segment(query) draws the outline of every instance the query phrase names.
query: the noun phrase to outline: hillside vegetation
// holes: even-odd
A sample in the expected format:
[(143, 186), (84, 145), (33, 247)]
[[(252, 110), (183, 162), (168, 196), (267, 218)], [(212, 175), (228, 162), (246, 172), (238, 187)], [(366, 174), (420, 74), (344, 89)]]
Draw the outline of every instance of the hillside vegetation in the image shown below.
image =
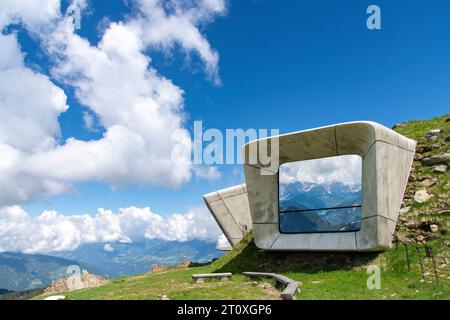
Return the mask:
[[(448, 160), (442, 160), (437, 164), (430, 164), (430, 157), (444, 155), (450, 151), (450, 115), (426, 121), (414, 121), (397, 125), (395, 131), (419, 141), (418, 148), (399, 221), (397, 235), (398, 240), (391, 250), (381, 253), (306, 253), (266, 252), (256, 249), (251, 233), (230, 253), (208, 265), (192, 268), (176, 268), (160, 272), (113, 279), (102, 287), (65, 293), (67, 299), (156, 299), (160, 296), (164, 295), (171, 299), (279, 299), (279, 292), (274, 288), (275, 284), (269, 280), (259, 279), (249, 279), (241, 274), (246, 271), (276, 272), (302, 282), (301, 291), (297, 294), (296, 299), (450, 299), (450, 276), (448, 267), (450, 191), (449, 172), (444, 170), (442, 166), (448, 166)], [(195, 273), (210, 273), (212, 272), (230, 272), (234, 274), (230, 281), (208, 280), (203, 284), (195, 284), (190, 277)], [(370, 265), (378, 265), (381, 269), (381, 289), (371, 289), (367, 288), (368, 273), (366, 268)], [(433, 268), (433, 259), (425, 256), (425, 247), (432, 248), (436, 269)], [(424, 189), (427, 195), (423, 202)]]

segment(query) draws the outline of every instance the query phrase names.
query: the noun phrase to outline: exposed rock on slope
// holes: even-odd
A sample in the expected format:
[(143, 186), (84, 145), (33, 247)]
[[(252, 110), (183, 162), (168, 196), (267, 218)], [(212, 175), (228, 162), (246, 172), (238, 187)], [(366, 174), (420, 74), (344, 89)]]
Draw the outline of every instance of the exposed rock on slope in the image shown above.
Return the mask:
[(71, 291), (82, 289), (90, 288), (100, 286), (108, 282), (106, 280), (99, 276), (89, 274), (87, 271), (83, 270), (82, 275), (72, 275), (63, 279), (53, 281), (49, 287), (45, 290), (45, 294), (51, 294), (60, 292)]
[(450, 162), (450, 142), (448, 138), (450, 131), (450, 122), (447, 115), (426, 121), (413, 121), (397, 125), (395, 131), (418, 141), (416, 152), (412, 169), (404, 198), (397, 228), (397, 239), (403, 239), (408, 242), (420, 242), (424, 243), (430, 240), (438, 238), (444, 239), (450, 226), (450, 222), (447, 213), (450, 209), (450, 174), (447, 169)]
[(182, 269), (190, 267), (192, 264), (191, 260), (190, 260), (186, 258), (179, 264), (175, 266), (165, 266), (156, 264), (152, 266), (151, 271), (150, 269), (149, 273), (155, 273), (162, 272), (175, 269)]

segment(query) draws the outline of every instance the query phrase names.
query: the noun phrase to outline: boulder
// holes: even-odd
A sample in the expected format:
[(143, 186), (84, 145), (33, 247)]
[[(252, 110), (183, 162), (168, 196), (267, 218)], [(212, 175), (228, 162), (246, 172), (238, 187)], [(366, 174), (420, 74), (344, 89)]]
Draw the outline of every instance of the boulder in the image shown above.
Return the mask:
[(428, 190), (422, 189), (417, 191), (414, 196), (414, 200), (418, 203), (423, 203), (429, 200), (432, 196), (426, 191)]
[(405, 226), (407, 229), (414, 230), (418, 228), (418, 223), (416, 222), (409, 222), (405, 223)]
[(407, 213), (411, 210), (411, 207), (405, 207), (401, 209), (400, 208), (399, 214), (402, 215), (406, 214)]
[(427, 179), (433, 179), (433, 177), (429, 175), (425, 175), (417, 177), (418, 182), (419, 181), (423, 181)]
[(428, 227), (430, 227), (431, 232), (435, 233), (439, 231), (439, 229), (437, 225), (436, 224), (432, 224)]
[(435, 183), (436, 185), (437, 180), (435, 179), (428, 179), (421, 181), (418, 185), (422, 187), (430, 187), (434, 185)]
[(433, 129), (435, 130), (430, 130), (425, 136), (426, 139), (430, 142), (436, 140), (437, 136), (443, 131), (440, 129)]
[(418, 145), (416, 149), (416, 153), (420, 154), (425, 153), (432, 151), (432, 147), (428, 145)]
[(397, 237), (397, 238), (401, 243), (405, 244), (408, 244), (412, 242), (412, 240), (403, 235), (399, 234), (395, 236)]
[(425, 241), (425, 237), (422, 235), (420, 235), (416, 237), (416, 241), (419, 242), (424, 242)]
[(433, 167), (433, 171), (437, 173), (446, 173), (447, 171), (447, 166), (445, 165), (440, 165)]
[(431, 157), (422, 159), (422, 165), (429, 166), (435, 165), (438, 164), (447, 164), (450, 160), (450, 153), (445, 153), (445, 154), (433, 156)]

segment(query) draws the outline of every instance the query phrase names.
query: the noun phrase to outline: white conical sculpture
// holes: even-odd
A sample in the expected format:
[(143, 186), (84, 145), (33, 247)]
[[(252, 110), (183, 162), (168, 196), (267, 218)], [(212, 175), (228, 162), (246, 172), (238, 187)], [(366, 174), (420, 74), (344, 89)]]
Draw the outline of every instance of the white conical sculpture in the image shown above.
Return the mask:
[[(309, 130), (258, 140), (247, 144), (244, 149), (246, 188), (239, 186), (207, 195), (204, 198), (211, 212), (232, 245), (237, 243), (247, 231), (253, 228), (255, 243), (259, 248), (267, 250), (336, 251), (379, 251), (391, 247), (398, 216), (412, 163), (415, 150), (416, 142), (374, 122), (352, 122)], [(362, 203), (361, 226), (359, 231), (298, 234), (280, 233), (278, 203), (279, 199), (278, 180), (279, 167), (284, 163), (333, 157), (344, 155), (359, 155), (362, 159)], [(268, 164), (266, 154), (276, 155)], [(264, 153), (254, 151), (263, 148), (272, 150)], [(243, 199), (246, 194), (248, 198), (248, 205)], [(239, 227), (243, 221), (246, 228)], [(221, 193), (228, 194), (223, 199)], [(241, 192), (236, 191), (240, 187)]]

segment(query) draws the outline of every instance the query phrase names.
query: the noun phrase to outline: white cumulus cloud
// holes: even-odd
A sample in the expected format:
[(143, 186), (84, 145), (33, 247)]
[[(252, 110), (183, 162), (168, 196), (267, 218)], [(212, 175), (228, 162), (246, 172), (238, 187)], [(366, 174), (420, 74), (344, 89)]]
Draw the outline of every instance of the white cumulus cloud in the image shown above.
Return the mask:
[(199, 179), (204, 179), (210, 181), (216, 181), (220, 180), (221, 176), (222, 176), (220, 171), (217, 166), (202, 166), (196, 165), (193, 170), (195, 174), (195, 176)]
[(299, 181), (306, 183), (323, 184), (329, 184), (335, 182), (340, 182), (346, 185), (361, 185), (362, 167), (362, 160), (360, 156), (354, 155), (346, 155), (348, 156), (343, 156), (296, 162), (288, 163), (281, 166), (280, 171), (280, 181), (287, 184)]
[[(71, 190), (71, 186), (64, 182), (50, 179), (44, 175), (37, 177), (27, 172), (24, 166), (30, 154), (37, 154), (56, 147), (60, 132), (58, 120), (59, 115), (67, 110), (66, 97), (65, 93), (46, 76), (29, 69), (24, 64), (23, 58), (16, 34), (0, 35), (0, 46), (2, 50), (0, 57), (0, 205), (7, 205), (21, 203), (29, 200), (33, 197), (52, 195)], [(48, 166), (45, 171), (49, 171)]]
[(109, 243), (104, 246), (104, 250), (109, 251), (115, 250), (110, 243), (119, 242), (129, 242), (147, 239), (159, 239), (169, 241), (187, 241), (195, 239), (213, 242), (220, 238), (221, 232), (214, 220), (206, 208), (202, 207), (194, 207), (184, 214), (175, 214), (165, 217), (153, 212), (148, 208), (140, 208), (132, 207), (121, 209), (116, 212), (99, 208), (95, 216), (87, 215), (73, 215), (67, 216), (55, 211), (46, 211), (36, 217), (30, 215), (18, 206), (0, 208), (0, 252), (8, 251), (30, 253), (46, 253), (58, 251), (71, 251), (86, 243)]
[[(179, 48), (187, 54), (194, 53), (199, 57), (209, 78), (219, 84), (218, 67), (219, 57), (201, 31), (201, 27), (226, 11), (225, 2), (218, 0), (178, 1), (134, 0), (137, 11), (124, 21), (109, 23), (98, 45), (76, 34), (71, 19), (60, 12), (60, 3), (56, 0), (0, 0), (0, 31), (10, 24), (22, 24), (33, 37), (37, 38), (52, 62), (50, 77), (24, 66), (24, 55), (14, 34), (0, 34), (0, 45), (2, 52), (0, 59), (0, 188), (0, 207), (20, 204), (38, 197), (56, 194), (73, 190), (73, 183), (88, 181), (100, 181), (115, 187), (129, 184), (162, 186), (176, 188), (190, 180), (194, 170), (188, 153), (174, 154), (175, 149), (190, 150), (192, 142), (185, 129), (184, 91), (162, 75), (152, 65), (152, 60), (148, 49), (168, 51)], [(60, 142), (59, 116), (67, 110), (67, 98), (63, 90), (54, 84), (55, 79), (75, 89), (76, 99), (92, 113), (80, 120), (88, 127), (94, 123), (105, 130), (103, 138), (91, 141), (84, 141), (72, 138)], [(212, 169), (203, 175), (217, 177), (218, 173)], [(78, 1), (82, 9), (86, 7), (86, 1)], [(173, 139), (173, 133), (177, 133), (177, 140)]]
[(60, 0), (0, 0), (0, 29), (2, 29), (9, 24), (14, 23), (21, 23), (25, 24), (27, 28), (35, 30), (58, 18), (60, 14)]

